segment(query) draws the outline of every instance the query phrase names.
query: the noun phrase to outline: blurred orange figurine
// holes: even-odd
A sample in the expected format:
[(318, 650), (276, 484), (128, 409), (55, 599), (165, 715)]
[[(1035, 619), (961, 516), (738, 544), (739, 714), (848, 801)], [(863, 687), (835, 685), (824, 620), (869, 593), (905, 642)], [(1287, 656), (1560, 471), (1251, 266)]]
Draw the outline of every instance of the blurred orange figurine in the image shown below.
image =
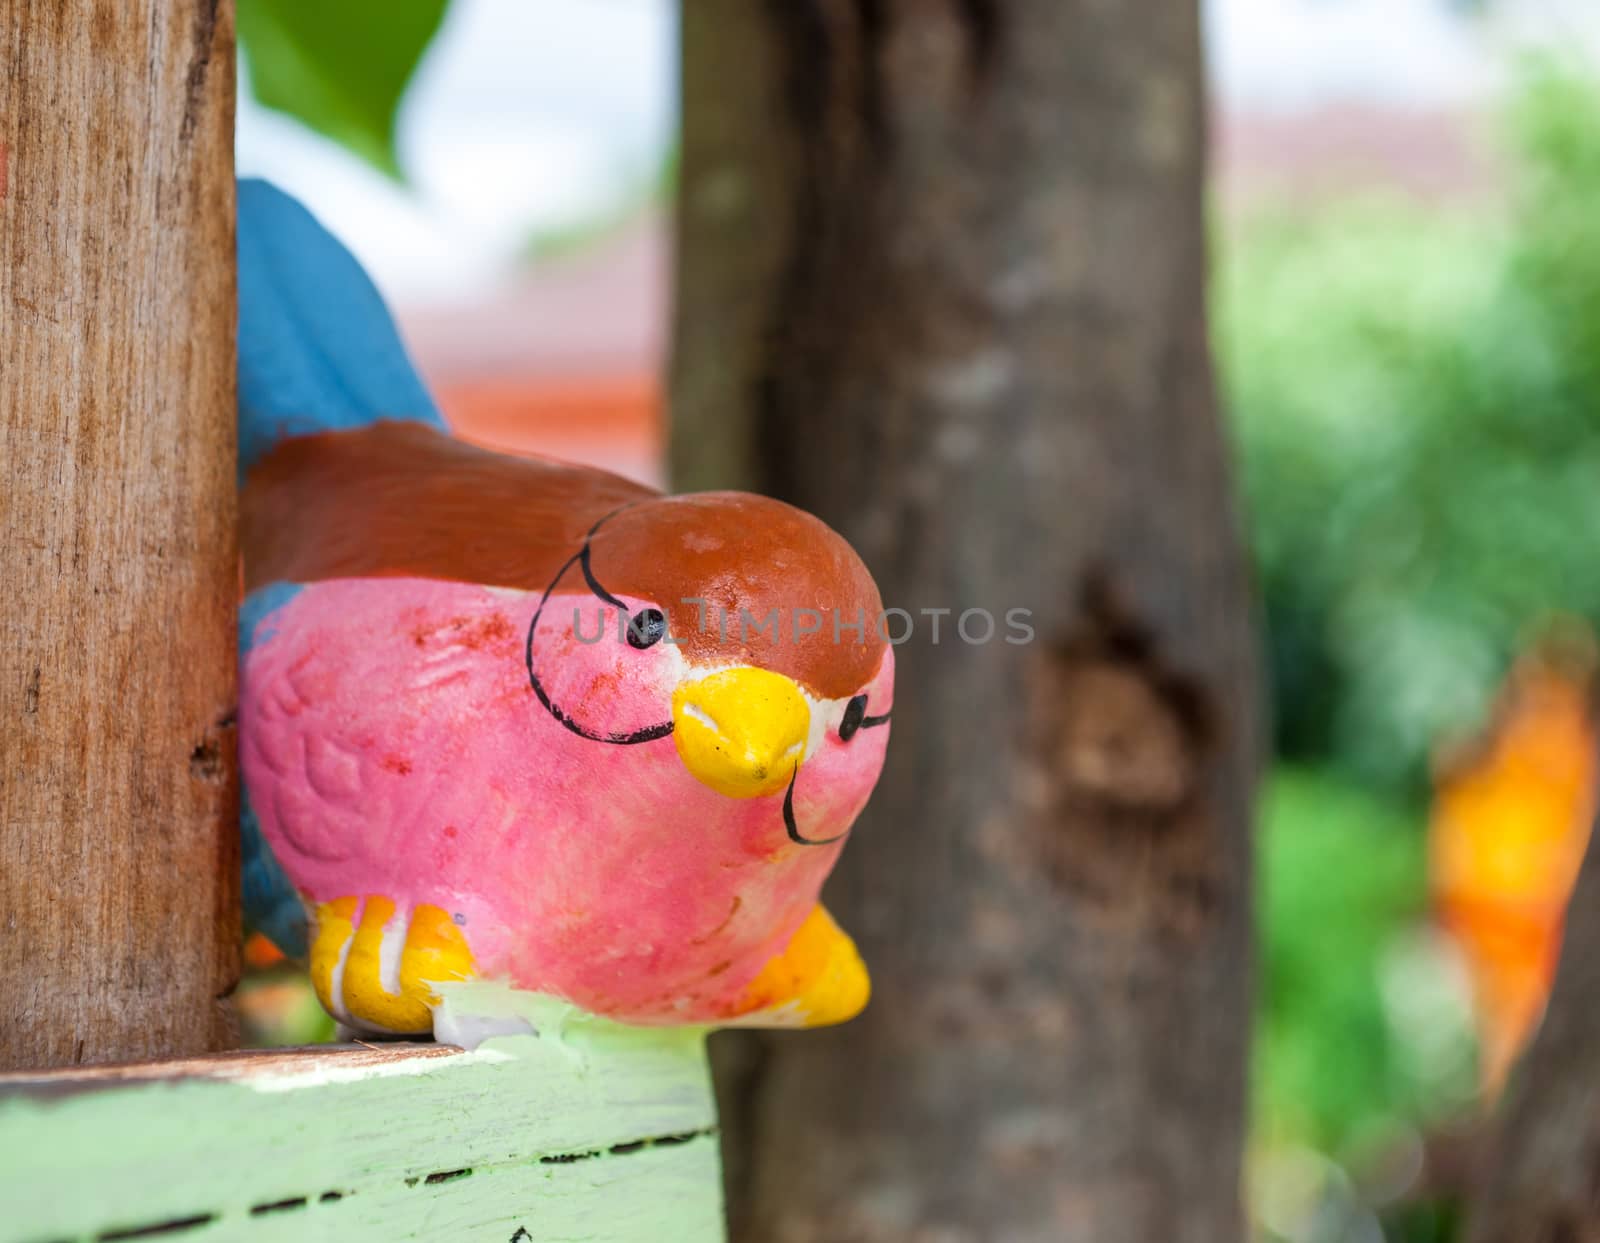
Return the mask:
[(1596, 805), (1595, 643), (1588, 630), (1562, 626), (1517, 663), (1501, 693), (1492, 722), (1481, 738), (1441, 764), (1430, 824), (1430, 871), (1435, 910), (1464, 950), (1472, 977), (1478, 1014), (1482, 1076), (1489, 1093), (1496, 1093), (1543, 1013), (1559, 952), (1565, 909), (1588, 843)]

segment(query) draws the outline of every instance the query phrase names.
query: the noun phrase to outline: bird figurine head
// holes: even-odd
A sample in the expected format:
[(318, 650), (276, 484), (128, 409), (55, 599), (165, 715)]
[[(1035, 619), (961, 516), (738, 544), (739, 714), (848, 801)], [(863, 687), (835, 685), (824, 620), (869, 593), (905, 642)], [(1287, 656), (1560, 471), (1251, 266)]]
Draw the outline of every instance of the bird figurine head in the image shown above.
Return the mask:
[(247, 915), (288, 952), (305, 952), (322, 1002), (351, 1028), (393, 1033), (440, 1032), (439, 995), (453, 980), (491, 980), (631, 1024), (810, 1026), (844, 1020), (867, 1002), (867, 976), (853, 945), (818, 904), (818, 894), (882, 768), (892, 703), (893, 651), (878, 629), (882, 605), (870, 574), (848, 544), (819, 520), (776, 500), (728, 491), (668, 497), (600, 470), (490, 452), (451, 438), (405, 356), (385, 307), (355, 261), (299, 204), (262, 182), (240, 184), (242, 534), (247, 594), (241, 618), (241, 716)]

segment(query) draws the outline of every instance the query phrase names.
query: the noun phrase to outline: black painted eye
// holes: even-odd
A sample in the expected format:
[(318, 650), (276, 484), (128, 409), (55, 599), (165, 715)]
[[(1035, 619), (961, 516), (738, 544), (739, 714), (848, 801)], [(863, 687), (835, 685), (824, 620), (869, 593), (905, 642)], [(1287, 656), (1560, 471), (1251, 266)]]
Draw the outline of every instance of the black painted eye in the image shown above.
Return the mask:
[(867, 695), (858, 695), (848, 702), (838, 729), (838, 734), (841, 741), (849, 741), (860, 728), (864, 718), (867, 702)]
[(633, 616), (629, 621), (627, 629), (627, 643), (636, 649), (645, 650), (655, 645), (665, 636), (667, 629), (666, 618), (660, 610), (653, 608), (646, 608)]

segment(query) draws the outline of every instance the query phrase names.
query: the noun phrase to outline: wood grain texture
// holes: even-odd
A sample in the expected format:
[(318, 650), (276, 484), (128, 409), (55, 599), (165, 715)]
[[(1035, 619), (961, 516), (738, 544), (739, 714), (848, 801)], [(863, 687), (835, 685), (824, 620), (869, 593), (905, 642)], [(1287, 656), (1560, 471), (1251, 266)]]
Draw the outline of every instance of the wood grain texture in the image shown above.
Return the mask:
[(679, 179), (679, 245), (692, 244), (693, 273), (675, 286), (674, 343), (670, 364), (672, 469), (679, 490), (748, 486), (760, 478), (757, 421), (729, 414), (754, 409), (765, 368), (773, 291), (782, 279), (790, 238), (785, 226), (792, 200), (789, 179), (792, 139), (778, 82), (783, 70), (782, 49), (768, 34), (770, 4), (688, 0), (679, 5), (684, 57), (698, 56), (705, 69), (680, 75), (683, 116), (695, 118), (680, 131), (684, 166), (695, 171)]
[(234, 504), (233, 23), (230, 0), (0, 0), (0, 149), (6, 153), (0, 216), (0, 457), (6, 477), (0, 500), (0, 991), (0, 1066), (33, 1067), (191, 1053), (227, 1044), (231, 1027), (224, 997), (237, 973), (236, 787), (232, 714), (237, 565)]
[[(686, 0), (673, 463), (676, 487), (755, 486), (812, 510), (856, 543), (891, 607), (946, 610), (937, 640), (927, 615), (898, 653), (895, 724), (885, 775), (824, 896), (873, 971), (874, 1000), (861, 1020), (801, 1038), (732, 1035), (723, 1109), (733, 1237), (771, 1243), (1007, 1240), (1011, 1243), (1219, 1243), (1244, 1237), (1239, 1186), (1251, 989), (1249, 813), (1258, 749), (1251, 607), (1214, 395), (1205, 321), (1204, 120), (1198, 5), (1192, 0), (1118, 6), (1095, 0)], [(955, 634), (961, 611), (1031, 609), (1034, 642), (967, 644)], [(728, 67), (776, 66), (754, 85)], [(727, 223), (739, 203), (760, 217)]]
[(610, 1028), (598, 1036), (498, 1039), (472, 1053), (426, 1046), (295, 1051), (35, 1077), (0, 1076), (0, 1203), (0, 1243), (151, 1237), (191, 1240), (430, 1239), (509, 1243), (716, 1243), (723, 1235), (714, 1107), (700, 1032)]
[(425, 1042), (395, 1041), (378, 1044), (366, 1042), (237, 1050), (146, 1062), (118, 1062), (50, 1071), (0, 1073), (0, 1098), (26, 1097), (44, 1099), (114, 1086), (157, 1081), (170, 1083), (193, 1079), (211, 1079), (245, 1083), (259, 1077), (310, 1075), (327, 1071), (350, 1072), (457, 1056), (463, 1051), (458, 1046)]
[(1464, 1236), (1468, 1243), (1597, 1243), (1600, 1239), (1600, 1003), (1600, 835), (1595, 834), (1571, 902), (1562, 953), (1548, 1009), (1538, 1033), (1514, 1076), (1485, 1160), (1478, 1165), (1478, 1188)]

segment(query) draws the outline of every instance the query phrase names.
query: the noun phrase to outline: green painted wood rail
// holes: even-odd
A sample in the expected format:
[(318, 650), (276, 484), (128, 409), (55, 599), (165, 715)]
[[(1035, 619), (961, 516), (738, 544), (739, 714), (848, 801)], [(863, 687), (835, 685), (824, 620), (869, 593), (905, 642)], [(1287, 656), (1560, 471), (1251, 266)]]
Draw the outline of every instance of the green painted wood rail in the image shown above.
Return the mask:
[(116, 1240), (239, 1241), (438, 1239), (466, 1243), (715, 1243), (724, 1236), (715, 1109), (700, 1032), (628, 1029), (586, 1021), (553, 1035), (496, 1037), (472, 1053), (437, 1045), (361, 1045), (224, 1055), (182, 1061), (0, 1077), (0, 1243), (111, 1243)]

